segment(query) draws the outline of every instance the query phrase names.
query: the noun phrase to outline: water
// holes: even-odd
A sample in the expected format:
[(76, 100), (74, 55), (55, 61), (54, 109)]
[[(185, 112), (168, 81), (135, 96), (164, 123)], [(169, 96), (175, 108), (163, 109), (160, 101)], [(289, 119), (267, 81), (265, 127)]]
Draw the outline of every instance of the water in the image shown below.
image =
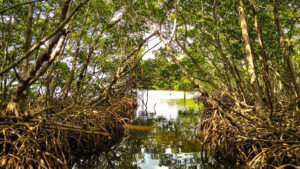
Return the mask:
[(99, 156), (92, 156), (88, 159), (83, 160), (73, 168), (118, 168), (147, 169), (190, 168), (197, 169), (210, 167), (203, 165), (203, 159), (204, 153), (201, 152), (202, 142), (194, 136), (195, 128), (199, 122), (199, 115), (197, 110), (202, 109), (192, 99), (195, 93), (191, 92), (186, 92), (186, 101), (184, 101), (184, 92), (175, 91), (149, 90), (147, 95), (147, 91), (138, 91), (138, 103), (139, 105), (133, 120), (133, 124), (126, 127), (127, 131), (125, 138), (118, 144), (113, 147), (111, 151), (103, 153)]
[[(147, 98), (147, 91), (140, 91), (138, 94), (139, 97), (138, 102), (139, 105), (135, 119), (135, 124), (139, 126), (146, 125), (155, 127), (153, 129), (143, 136), (139, 135), (135, 138), (142, 140), (141, 153), (143, 157), (138, 159), (137, 166), (144, 169), (168, 168), (172, 167), (178, 168), (187, 167), (200, 168), (201, 158), (200, 160), (201, 142), (197, 139), (196, 139), (193, 133), (195, 128), (199, 121), (198, 114), (193, 111), (189, 111), (188, 110), (198, 109), (198, 105), (192, 100), (194, 93), (188, 92), (186, 95), (186, 101), (184, 104), (184, 92), (174, 91), (153, 91), (149, 90)], [(187, 114), (183, 111), (188, 111)]]
[[(180, 91), (155, 90), (149, 90), (148, 93), (148, 97), (147, 95), (147, 91), (143, 90), (138, 92), (138, 105), (137, 113), (135, 119), (148, 118), (152, 118), (163, 117), (167, 120), (176, 120), (178, 116), (178, 111), (181, 111), (186, 108), (187, 109), (196, 109), (198, 105), (192, 100), (193, 96), (197, 93), (195, 92), (186, 92), (186, 105), (184, 105), (184, 92)], [(147, 110), (148, 114), (148, 116), (143, 113)]]

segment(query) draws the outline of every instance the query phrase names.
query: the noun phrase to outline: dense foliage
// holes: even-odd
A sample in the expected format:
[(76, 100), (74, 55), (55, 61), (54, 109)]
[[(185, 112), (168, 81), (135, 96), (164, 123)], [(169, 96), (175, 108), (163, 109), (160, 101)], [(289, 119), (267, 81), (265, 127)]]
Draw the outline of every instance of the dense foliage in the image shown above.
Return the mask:
[[(297, 22), (299, 18), (299, 3), (295, 1), (219, 1), (215, 0), (203, 1), (161, 1), (157, 0), (145, 1), (103, 1), (99, 0), (76, 2), (70, 0), (58, 1), (16, 1), (1, 1), (1, 102), (4, 108), (11, 101), (6, 110), (20, 115), (28, 111), (25, 105), (18, 105), (22, 102), (26, 102), (28, 96), (42, 95), (51, 105), (51, 99), (72, 97), (74, 103), (81, 99), (94, 98), (95, 103), (112, 93), (111, 89), (119, 89), (130, 84), (126, 82), (133, 82), (141, 87), (166, 89), (191, 90), (199, 84), (207, 89), (214, 89), (227, 91), (242, 100), (253, 99), (258, 106), (262, 108), (262, 100), (267, 100), (271, 112), (275, 107), (279, 96), (285, 95), (290, 99), (299, 95), (298, 77), (299, 73), (299, 42), (299, 26)], [(147, 60), (142, 59), (143, 55), (150, 50), (143, 46), (151, 39), (161, 39), (165, 46), (155, 52), (155, 58)], [(245, 10), (243, 16), (245, 21), (248, 40), (243, 43), (244, 39), (241, 28), (239, 8)], [(180, 75), (180, 71), (186, 72)]]
[[(300, 3), (296, 0), (134, 0), (38, 0), (34, 1), (24, 0), (0, 0), (0, 103), (2, 120), (11, 119), (26, 121), (35, 117), (35, 113), (44, 108), (56, 106), (58, 102), (65, 101), (73, 105), (88, 105), (93, 106), (106, 104), (108, 98), (127, 96), (134, 88), (189, 90), (199, 90), (208, 106), (217, 111), (225, 120), (224, 124), (230, 124), (247, 138), (249, 129), (237, 121), (245, 121), (259, 127), (272, 129), (272, 139), (286, 140), (299, 139), (299, 128), (300, 115), (299, 111), (300, 97), (299, 77), (300, 73), (299, 40), (299, 31)], [(153, 58), (147, 60), (143, 58), (148, 51), (153, 52)], [(151, 51), (157, 44), (148, 43), (153, 40), (159, 42), (161, 48)]]

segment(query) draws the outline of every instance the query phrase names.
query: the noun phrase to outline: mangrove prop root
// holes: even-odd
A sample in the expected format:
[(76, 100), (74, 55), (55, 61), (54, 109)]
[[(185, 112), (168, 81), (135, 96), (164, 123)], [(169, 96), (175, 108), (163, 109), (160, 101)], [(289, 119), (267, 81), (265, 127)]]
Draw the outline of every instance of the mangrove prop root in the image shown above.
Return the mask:
[[(110, 104), (105, 106), (90, 107), (68, 106), (56, 112), (43, 113), (46, 109), (39, 112), (40, 119), (35, 119), (25, 122), (20, 122), (8, 120), (0, 122), (0, 168), (67, 168), (80, 155), (89, 154), (93, 152), (97, 152), (106, 151), (113, 143), (118, 141), (123, 136), (124, 130), (123, 125), (130, 120), (136, 108), (136, 103), (132, 98), (110, 99)], [(54, 108), (50, 110), (58, 110)]]
[[(286, 108), (277, 110), (274, 114), (274, 116), (270, 121), (264, 120), (256, 116), (255, 110), (251, 111), (247, 110), (247, 111), (240, 107), (234, 107), (230, 101), (228, 105), (225, 100), (221, 105), (220, 103), (207, 100), (204, 102), (207, 109), (202, 115), (203, 116), (202, 121), (198, 126), (198, 137), (201, 138), (200, 135), (204, 136), (203, 141), (204, 142), (203, 149), (219, 159), (226, 161), (235, 161), (239, 165), (246, 165), (252, 168), (290, 168), (300, 168), (300, 118), (297, 114), (292, 112), (297, 112), (296, 104), (289, 104)], [(243, 115), (237, 115), (237, 111)], [(234, 120), (234, 124), (232, 121), (232, 117)]]

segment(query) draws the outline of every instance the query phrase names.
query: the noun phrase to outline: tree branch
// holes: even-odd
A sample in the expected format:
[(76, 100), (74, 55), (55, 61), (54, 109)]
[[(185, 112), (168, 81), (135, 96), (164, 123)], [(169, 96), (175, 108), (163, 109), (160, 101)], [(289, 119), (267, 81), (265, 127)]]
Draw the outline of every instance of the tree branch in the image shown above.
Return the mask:
[(36, 50), (47, 41), (54, 36), (63, 29), (66, 24), (68, 23), (84, 4), (85, 4), (90, 0), (85, 0), (85, 1), (80, 3), (66, 18), (51, 34), (45, 37), (40, 41), (31, 47), (23, 56), (16, 60), (8, 66), (5, 68), (0, 72), (0, 76), (7, 72), (11, 69), (19, 64), (25, 59), (28, 57)]
[(16, 8), (20, 6), (25, 5), (32, 3), (46, 1), (44, 0), (34, 0), (36, 1), (31, 1), (18, 4), (11, 7), (10, 7), (3, 9), (0, 10), (0, 14), (2, 14), (9, 10), (14, 9), (12, 8)]

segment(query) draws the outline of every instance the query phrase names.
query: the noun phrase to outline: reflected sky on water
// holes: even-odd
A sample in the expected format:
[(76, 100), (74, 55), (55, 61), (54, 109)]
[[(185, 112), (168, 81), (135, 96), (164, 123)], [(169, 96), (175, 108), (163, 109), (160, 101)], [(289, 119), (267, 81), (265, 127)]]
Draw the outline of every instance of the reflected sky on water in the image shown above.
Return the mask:
[[(167, 119), (168, 120), (176, 120), (176, 119), (178, 115), (178, 111), (183, 109), (185, 105), (181, 104), (177, 104), (175, 100), (179, 100), (184, 98), (184, 92), (182, 91), (178, 91), (158, 90), (142, 90), (138, 91), (138, 98), (137, 103), (138, 101), (137, 117), (141, 117), (141, 119), (143, 115), (139, 115), (147, 110), (151, 117), (151, 113), (155, 113), (153, 117), (163, 117)], [(190, 99), (191, 100), (196, 93), (197, 95), (197, 92), (186, 92), (186, 99)]]
[(142, 169), (183, 169), (187, 168), (198, 169), (211, 168), (211, 167), (203, 165), (202, 156), (206, 156), (201, 151), (202, 142), (196, 138), (194, 133), (195, 127), (199, 122), (199, 115), (198, 113), (199, 107), (192, 99), (196, 92), (186, 92), (186, 101), (183, 100), (184, 96), (184, 92), (178, 91), (149, 90), (147, 95), (147, 91), (143, 90), (138, 92), (138, 107), (132, 122), (132, 127), (127, 129), (124, 139), (118, 144), (113, 146), (112, 150), (89, 159), (82, 160), (76, 164), (74, 168), (115, 168), (119, 169), (123, 168)]

